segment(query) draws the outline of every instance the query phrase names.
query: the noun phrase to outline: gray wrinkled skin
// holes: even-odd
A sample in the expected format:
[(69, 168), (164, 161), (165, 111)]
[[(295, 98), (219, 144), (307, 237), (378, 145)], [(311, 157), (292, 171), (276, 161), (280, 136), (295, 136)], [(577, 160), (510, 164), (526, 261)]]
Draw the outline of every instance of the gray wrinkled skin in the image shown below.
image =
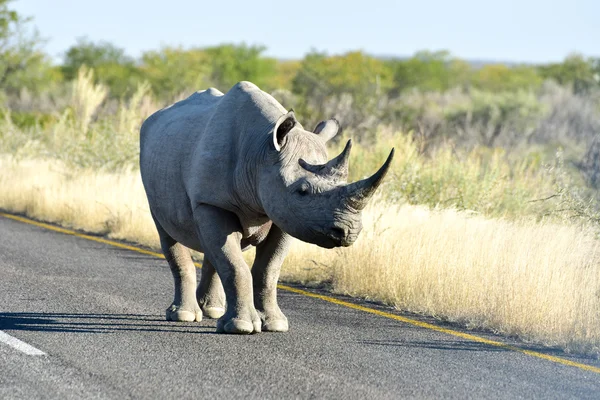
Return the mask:
[[(351, 141), (342, 154), (328, 162), (325, 143), (337, 134), (339, 126), (336, 120), (322, 121), (313, 132), (304, 130), (292, 112), (288, 112), (272, 97), (249, 82), (240, 82), (225, 95), (215, 89), (198, 92), (186, 99), (155, 113), (146, 120), (141, 129), (140, 169), (150, 208), (160, 237), (162, 250), (170, 266), (174, 279), (175, 293), (173, 302), (166, 312), (166, 319), (177, 321), (200, 321), (203, 315), (218, 319), (217, 332), (250, 333), (264, 331), (288, 331), (288, 321), (277, 304), (276, 287), (280, 269), (293, 237), (328, 248), (352, 245), (361, 230), (361, 211), (389, 168), (394, 151), (380, 170), (370, 178), (351, 184), (346, 184)], [(196, 273), (188, 248), (205, 253), (201, 282), (196, 289)], [(256, 245), (256, 257), (251, 271), (242, 256), (242, 251)]]

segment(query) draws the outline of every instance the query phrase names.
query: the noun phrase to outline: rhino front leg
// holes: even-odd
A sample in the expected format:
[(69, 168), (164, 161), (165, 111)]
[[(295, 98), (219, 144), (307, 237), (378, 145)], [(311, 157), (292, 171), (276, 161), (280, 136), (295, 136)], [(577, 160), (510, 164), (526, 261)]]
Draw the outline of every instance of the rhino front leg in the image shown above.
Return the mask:
[(249, 268), (243, 258), (240, 243), (242, 236), (242, 228), (236, 215), (230, 212), (213, 206), (201, 204), (194, 211), (194, 217), (203, 249), (206, 256), (214, 266), (222, 282), (226, 300), (226, 312), (217, 322), (217, 332), (234, 333), (241, 333), (246, 334), (261, 331), (261, 320), (254, 306), (253, 299), (252, 276)]
[(159, 233), (162, 251), (169, 264), (174, 280), (175, 293), (174, 294), (174, 299), (171, 305), (166, 311), (166, 319), (172, 321), (182, 321), (189, 322), (202, 320), (202, 313), (197, 302), (195, 294), (196, 284), (196, 269), (191, 258), (189, 250), (169, 236), (157, 223), (157, 228)]
[(202, 267), (202, 273), (199, 286), (196, 292), (196, 297), (204, 316), (210, 318), (217, 319), (224, 315), (226, 306), (225, 301), (225, 295), (221, 281), (215, 270), (214, 266), (205, 255)]
[(262, 330), (274, 332), (284, 332), (288, 331), (289, 327), (287, 319), (280, 309), (277, 302), (277, 284), (281, 266), (288, 252), (291, 241), (291, 237), (273, 224), (267, 237), (262, 243), (257, 246), (254, 264), (252, 269), (254, 296), (254, 303), (262, 321)]

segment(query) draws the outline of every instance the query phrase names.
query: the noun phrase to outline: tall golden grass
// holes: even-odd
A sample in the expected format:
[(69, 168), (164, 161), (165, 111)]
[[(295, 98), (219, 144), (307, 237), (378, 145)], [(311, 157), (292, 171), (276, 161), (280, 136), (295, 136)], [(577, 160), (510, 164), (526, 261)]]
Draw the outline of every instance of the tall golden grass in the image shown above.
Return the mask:
[(600, 247), (593, 230), (579, 226), (537, 222), (527, 219), (516, 221), (486, 218), (453, 210), (430, 210), (424, 207), (400, 206), (378, 203), (364, 214), (365, 228), (359, 240), (350, 248), (331, 252), (298, 242), (287, 261), (282, 278), (304, 282), (330, 281), (335, 292), (381, 301), (401, 309), (434, 316), (473, 327), (490, 329), (494, 331), (579, 352), (598, 353), (600, 341)]
[(148, 207), (139, 172), (100, 173), (87, 169), (72, 169), (57, 161), (31, 160), (16, 160), (5, 157), (0, 159), (0, 208), (12, 212), (24, 214), (33, 218), (53, 222), (80, 230), (107, 235), (112, 238), (130, 240), (149, 247), (159, 247), (159, 240)]
[[(579, 352), (598, 353), (600, 348), (600, 247), (591, 229), (575, 225), (533, 221), (529, 219), (490, 219), (471, 213), (452, 210), (436, 210), (410, 205), (397, 206), (380, 199), (364, 212), (364, 229), (358, 241), (348, 249), (327, 250), (296, 242), (282, 270), (282, 279), (307, 283), (330, 283), (334, 291), (384, 302), (400, 309), (426, 314), (476, 327), (480, 327)], [(152, 247), (158, 247), (158, 240), (148, 209), (138, 171), (114, 173), (68, 168), (58, 161), (24, 160), (18, 161), (4, 156), (0, 161), (0, 208), (68, 226), (135, 242)]]

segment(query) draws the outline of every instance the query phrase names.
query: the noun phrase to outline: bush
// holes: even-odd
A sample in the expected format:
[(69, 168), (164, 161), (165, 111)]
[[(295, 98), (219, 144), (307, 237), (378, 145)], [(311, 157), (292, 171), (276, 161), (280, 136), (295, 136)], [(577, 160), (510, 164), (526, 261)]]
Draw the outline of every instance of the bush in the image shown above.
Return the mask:
[(458, 145), (469, 147), (480, 145), (491, 147), (498, 146), (513, 147), (520, 142), (526, 142), (528, 137), (533, 133), (537, 122), (544, 112), (544, 106), (531, 91), (504, 92), (496, 93), (474, 90), (466, 92), (459, 89), (443, 93), (435, 92), (426, 93), (414, 91), (390, 102), (388, 123), (402, 130), (414, 132), (421, 142), (424, 149), (435, 147), (449, 140)]
[(47, 158), (61, 160), (70, 167), (93, 168), (112, 171), (137, 167), (139, 150), (139, 128), (145, 117), (156, 108), (149, 96), (150, 87), (146, 84), (142, 84), (128, 101), (122, 100), (115, 113), (103, 113), (102, 108), (111, 105), (105, 102), (108, 89), (100, 84), (94, 84), (92, 72), (81, 68), (77, 79), (73, 82), (72, 91), (66, 108), (62, 112), (44, 118), (45, 123), (41, 123), (27, 114), (17, 114), (16, 117), (9, 112), (3, 111), (4, 118), (0, 122), (0, 152), (22, 158)]

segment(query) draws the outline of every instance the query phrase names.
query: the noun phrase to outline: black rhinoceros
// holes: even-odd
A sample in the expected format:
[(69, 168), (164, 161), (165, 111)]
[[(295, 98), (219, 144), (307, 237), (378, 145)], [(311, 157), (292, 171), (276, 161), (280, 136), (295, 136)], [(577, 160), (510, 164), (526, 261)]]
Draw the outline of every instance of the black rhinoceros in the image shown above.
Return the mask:
[[(152, 114), (141, 127), (140, 169), (151, 212), (159, 234), (162, 250), (170, 266), (175, 282), (174, 300), (166, 312), (166, 319), (178, 321), (200, 321), (203, 315), (218, 319), (217, 332), (250, 333), (264, 331), (288, 331), (288, 322), (277, 303), (276, 288), (281, 265), (289, 248), (291, 236), (327, 248), (352, 245), (361, 230), (361, 211), (388, 171), (393, 155), (393, 149), (384, 165), (372, 177), (346, 185), (350, 140), (339, 156), (328, 162), (325, 143), (337, 134), (339, 126), (336, 120), (322, 121), (313, 132), (305, 130), (291, 111), (287, 111), (271, 96), (250, 82), (240, 82), (225, 95), (213, 88), (195, 93), (188, 98)], [(196, 289), (196, 272), (188, 248), (205, 253), (200, 285)], [(242, 256), (242, 250), (256, 245), (256, 257), (251, 271)]]

